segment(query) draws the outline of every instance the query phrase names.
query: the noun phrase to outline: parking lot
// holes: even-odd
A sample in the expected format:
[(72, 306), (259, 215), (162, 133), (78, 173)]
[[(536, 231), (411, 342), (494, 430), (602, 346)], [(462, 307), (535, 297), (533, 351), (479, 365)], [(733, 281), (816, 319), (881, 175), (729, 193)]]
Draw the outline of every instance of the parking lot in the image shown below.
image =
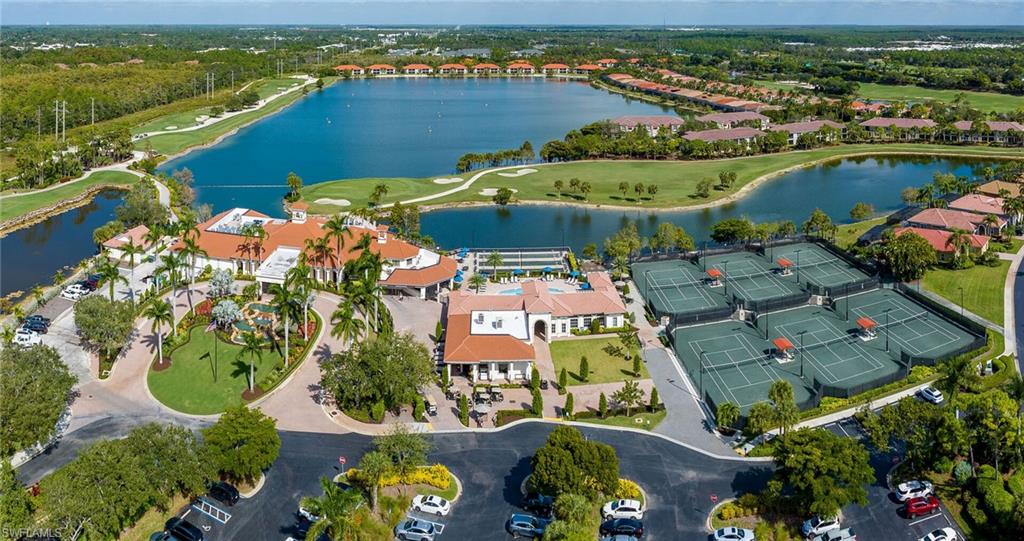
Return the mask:
[(917, 540), (936, 529), (950, 527), (956, 530), (961, 540), (965, 538), (943, 504), (938, 513), (912, 519), (905, 518), (899, 511), (902, 505), (894, 496), (887, 483), (886, 474), (898, 463), (899, 457), (896, 453), (880, 452), (871, 446), (866, 434), (859, 423), (850, 417), (823, 427), (838, 435), (853, 438), (863, 441), (871, 454), (871, 463), (878, 475), (876, 482), (868, 488), (868, 505), (864, 507), (852, 505), (843, 510), (843, 527), (852, 527), (859, 539)]

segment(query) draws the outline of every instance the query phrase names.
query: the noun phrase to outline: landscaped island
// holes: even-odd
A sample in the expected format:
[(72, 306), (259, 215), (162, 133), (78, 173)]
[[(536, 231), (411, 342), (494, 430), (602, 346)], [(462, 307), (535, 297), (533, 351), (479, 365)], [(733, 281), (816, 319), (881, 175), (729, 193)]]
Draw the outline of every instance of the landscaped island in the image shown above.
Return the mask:
[[(854, 156), (904, 154), (926, 156), (955, 156), (1024, 159), (1024, 149), (910, 144), (858, 144), (731, 159), (696, 161), (583, 161), (496, 168), (490, 170), (466, 173), (454, 178), (448, 175), (423, 179), (397, 178), (375, 178), (340, 180), (314, 184), (303, 189), (302, 195), (313, 214), (328, 214), (369, 205), (376, 187), (385, 183), (388, 192), (378, 201), (382, 205), (389, 205), (398, 201), (436, 207), (491, 203), (499, 188), (513, 188), (515, 201), (656, 209), (693, 208), (718, 204), (734, 199), (758, 184), (793, 169), (832, 159)], [(710, 190), (706, 198), (695, 195), (700, 182), (709, 178), (717, 183), (721, 172), (735, 172), (737, 177), (728, 188)], [(653, 195), (645, 190), (638, 201), (634, 190), (636, 183), (658, 186)], [(571, 188), (573, 178), (590, 184), (591, 191), (585, 194)], [(555, 182), (561, 180), (563, 187), (560, 194), (556, 193)], [(619, 191), (622, 183), (628, 183), (627, 191)]]

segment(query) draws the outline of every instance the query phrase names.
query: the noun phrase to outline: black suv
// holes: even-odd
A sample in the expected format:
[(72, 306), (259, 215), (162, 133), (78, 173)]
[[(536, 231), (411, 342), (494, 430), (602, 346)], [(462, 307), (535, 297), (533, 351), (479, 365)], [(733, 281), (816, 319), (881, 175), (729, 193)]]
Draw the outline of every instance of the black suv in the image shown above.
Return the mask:
[(211, 497), (227, 505), (232, 506), (238, 502), (240, 496), (237, 488), (230, 484), (225, 482), (218, 482), (213, 484), (212, 484), (208, 492)]
[(198, 527), (182, 518), (178, 517), (173, 517), (165, 523), (165, 530), (175, 538), (184, 541), (203, 541), (204, 537), (202, 532)]
[(643, 534), (643, 526), (642, 522), (634, 519), (622, 518), (609, 520), (601, 524), (599, 530), (601, 536), (612, 536), (625, 535), (640, 538)]
[(534, 492), (530, 492), (526, 494), (521, 506), (525, 510), (542, 517), (550, 517), (552, 513), (554, 499), (553, 497)]

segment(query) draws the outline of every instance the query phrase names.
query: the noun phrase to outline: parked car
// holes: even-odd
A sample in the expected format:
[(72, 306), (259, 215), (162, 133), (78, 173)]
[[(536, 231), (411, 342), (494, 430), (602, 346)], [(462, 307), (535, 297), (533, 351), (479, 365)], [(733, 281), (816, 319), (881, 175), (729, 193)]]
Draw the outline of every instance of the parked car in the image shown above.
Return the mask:
[(211, 485), (208, 493), (212, 498), (229, 506), (233, 506), (238, 502), (240, 495), (236, 487), (226, 482), (218, 482)]
[(905, 503), (904, 510), (905, 516), (912, 519), (922, 515), (933, 514), (940, 510), (940, 502), (933, 494), (926, 497), (913, 498)]
[(856, 536), (852, 528), (847, 528), (845, 529), (835, 529), (827, 531), (817, 536), (811, 538), (810, 541), (856, 541)]
[(920, 539), (920, 541), (958, 541), (959, 537), (956, 531), (952, 528), (946, 527), (947, 528), (936, 529)]
[(542, 518), (526, 514), (517, 514), (512, 515), (506, 523), (506, 529), (513, 538), (517, 538), (521, 536), (533, 538), (541, 537), (543, 534), (549, 521)]
[(313, 523), (319, 521), (321, 517), (313, 514), (313, 513), (301, 506), (300, 506), (297, 513), (300, 518)]
[(402, 541), (434, 541), (436, 530), (434, 524), (429, 522), (413, 519), (409, 519), (400, 523), (395, 527), (394, 532), (397, 538)]
[(204, 537), (202, 531), (198, 527), (184, 519), (179, 517), (171, 517), (165, 524), (165, 532), (171, 534), (172, 537), (181, 541), (203, 541)]
[(521, 507), (530, 513), (544, 517), (550, 517), (553, 508), (554, 500), (551, 496), (544, 495), (536, 492), (531, 492), (526, 494)]
[(446, 516), (450, 512), (451, 504), (448, 500), (435, 495), (417, 495), (412, 502), (413, 509), (420, 512), (434, 514), (438, 516)]
[(41, 337), (37, 332), (22, 328), (16, 330), (13, 343), (19, 346), (28, 347), (43, 343), (42, 342)]
[(933, 387), (929, 386), (918, 391), (919, 396), (923, 399), (933, 404), (940, 404), (944, 401), (944, 397), (941, 391)]
[(801, 532), (805, 537), (809, 537), (819, 535), (828, 531), (840, 528), (840, 523), (837, 517), (829, 517), (823, 518), (819, 516), (815, 516), (802, 523)]
[(639, 538), (643, 536), (644, 529), (641, 521), (629, 518), (618, 518), (605, 521), (600, 525), (599, 530), (600, 535), (605, 536), (624, 535)]
[(79, 284), (73, 284), (64, 288), (61, 293), (61, 297), (74, 301), (78, 300), (89, 293), (91, 291)]
[(714, 541), (754, 541), (754, 534), (752, 530), (733, 527), (725, 527), (715, 531), (713, 535)]
[(49, 326), (39, 321), (25, 321), (20, 328), (22, 328), (36, 332), (42, 334), (47, 334)]
[(26, 316), (25, 320), (26, 322), (31, 321), (36, 321), (41, 322), (46, 325), (49, 326), (52, 322), (50, 318), (37, 314)]
[(929, 481), (912, 480), (897, 485), (895, 493), (898, 501), (905, 502), (911, 499), (921, 497), (925, 497), (933, 493), (933, 486)]
[(643, 519), (644, 510), (643, 505), (638, 500), (626, 499), (620, 499), (606, 503), (602, 508), (602, 515), (605, 519), (620, 518), (629, 518), (639, 520)]

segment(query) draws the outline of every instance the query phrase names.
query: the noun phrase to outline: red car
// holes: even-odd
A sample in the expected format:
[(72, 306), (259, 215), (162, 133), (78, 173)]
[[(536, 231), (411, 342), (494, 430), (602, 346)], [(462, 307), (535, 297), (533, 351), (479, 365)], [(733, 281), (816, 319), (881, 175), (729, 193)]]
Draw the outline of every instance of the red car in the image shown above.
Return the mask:
[(939, 511), (940, 503), (938, 499), (933, 495), (928, 495), (930, 496), (914, 498), (908, 501), (905, 506), (905, 513), (908, 518), (915, 518), (922, 515), (933, 514)]

